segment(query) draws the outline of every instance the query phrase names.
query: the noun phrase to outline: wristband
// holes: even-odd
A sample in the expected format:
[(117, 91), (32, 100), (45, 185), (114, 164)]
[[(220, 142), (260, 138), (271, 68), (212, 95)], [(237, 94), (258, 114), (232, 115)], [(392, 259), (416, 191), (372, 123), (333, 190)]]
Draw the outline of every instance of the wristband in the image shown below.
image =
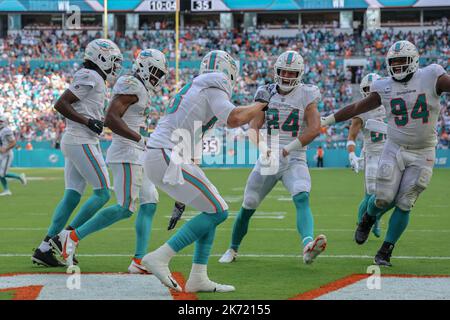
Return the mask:
[(302, 148), (303, 146), (301, 142), (298, 138), (294, 139), (294, 140), (284, 147), (284, 148), (289, 154), (292, 151), (297, 150)]
[(356, 146), (356, 143), (352, 140), (348, 140), (346, 144), (347, 149), (349, 146)]

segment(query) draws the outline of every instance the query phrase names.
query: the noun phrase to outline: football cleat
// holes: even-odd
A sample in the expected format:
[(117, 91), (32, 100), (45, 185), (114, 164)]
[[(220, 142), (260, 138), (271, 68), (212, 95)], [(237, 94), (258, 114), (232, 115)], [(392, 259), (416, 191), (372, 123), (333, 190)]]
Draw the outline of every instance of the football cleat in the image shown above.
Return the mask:
[(372, 233), (373, 233), (375, 237), (379, 238), (381, 236), (381, 232), (380, 221), (378, 218), (372, 228)]
[[(62, 248), (60, 253), (62, 257), (66, 262), (66, 265), (69, 266), (74, 265), (74, 261), (73, 259), (75, 252), (76, 248), (78, 245), (79, 240), (74, 240), (72, 234), (76, 231), (64, 230), (57, 235), (57, 236)], [(53, 238), (49, 240), (49, 241), (52, 246), (53, 247), (57, 247), (56, 243), (53, 239)], [(76, 239), (76, 234), (75, 237)]]
[(167, 263), (161, 262), (158, 256), (155, 252), (151, 252), (144, 256), (142, 260), (141, 259), (141, 264), (150, 272), (154, 275), (165, 285), (169, 288), (173, 289), (179, 292), (182, 292), (182, 288), (172, 276)]
[(394, 246), (395, 245), (388, 242), (384, 242), (383, 244), (377, 253), (374, 259), (374, 263), (377, 265), (382, 266), (386, 266), (391, 267), (392, 265), (390, 261), (390, 260)]
[(185, 287), (185, 292), (193, 293), (196, 292), (217, 292), (222, 293), (227, 292), (231, 292), (235, 291), (235, 287), (231, 285), (229, 285), (219, 284), (212, 281), (207, 278), (200, 280), (198, 279), (194, 280), (188, 279), (188, 280)]
[(27, 179), (25, 174), (23, 173), (19, 176), (20, 178), (20, 182), (24, 185), (28, 184), (27, 183)]
[(43, 252), (38, 248), (36, 249), (35, 249), (33, 254), (31, 258), (33, 264), (41, 265), (47, 267), (61, 267), (65, 265), (59, 261), (55, 256), (53, 250), (49, 250), (45, 252)]
[(325, 250), (327, 243), (327, 239), (325, 235), (318, 235), (314, 241), (312, 241), (305, 246), (303, 252), (303, 260), (305, 264), (311, 264), (317, 256)]
[(236, 250), (230, 248), (230, 249), (227, 250), (219, 260), (219, 263), (230, 263), (235, 261), (237, 256), (237, 251), (234, 251)]
[(133, 258), (128, 268), (128, 272), (131, 274), (151, 274), (141, 263), (141, 259)]
[(354, 238), (356, 242), (356, 243), (361, 245), (365, 243), (367, 240), (373, 225), (375, 224), (376, 218), (371, 216), (366, 212), (362, 217), (360, 223), (359, 223), (355, 232)]
[(1, 191), (0, 196), (11, 196), (12, 194), (10, 190), (6, 190), (2, 192)]
[[(62, 256), (62, 254), (63, 248), (58, 235), (57, 235), (50, 239), (49, 238), (49, 242), (52, 248), (61, 256)], [(73, 258), (73, 265), (78, 265), (78, 261), (74, 253)]]

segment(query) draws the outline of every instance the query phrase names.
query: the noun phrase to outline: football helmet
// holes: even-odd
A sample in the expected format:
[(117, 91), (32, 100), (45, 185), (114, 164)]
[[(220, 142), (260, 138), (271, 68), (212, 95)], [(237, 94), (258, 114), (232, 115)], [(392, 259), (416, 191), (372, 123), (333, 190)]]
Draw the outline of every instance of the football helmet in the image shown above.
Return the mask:
[[(419, 64), (419, 53), (415, 45), (408, 41), (402, 40), (394, 43), (390, 48), (386, 56), (386, 65), (388, 74), (396, 80), (402, 80), (409, 75), (417, 71)], [(407, 60), (404, 64), (392, 66), (392, 62), (397, 58), (404, 58)], [(398, 72), (399, 68), (401, 72)], [(395, 70), (397, 69), (397, 72)]]
[(227, 52), (220, 50), (214, 50), (210, 52), (202, 59), (200, 67), (200, 74), (208, 73), (213, 72), (220, 72), (224, 73), (227, 77), (232, 88), (233, 88), (236, 82), (239, 70), (237, 63)]
[(374, 73), (369, 73), (361, 80), (360, 87), (360, 92), (363, 97), (367, 97), (369, 95), (370, 91), (370, 87), (372, 83), (376, 80), (380, 78), (380, 77), (378, 74)]
[(158, 91), (162, 85), (168, 73), (168, 64), (164, 54), (160, 51), (155, 49), (146, 49), (141, 51), (137, 57), (133, 66), (133, 70), (142, 80), (147, 90)]
[[(304, 63), (303, 59), (301, 55), (295, 51), (286, 51), (279, 56), (276, 61), (274, 67), (274, 79), (275, 81), (281, 89), (287, 91), (291, 90), (299, 85), (303, 75), (304, 71)], [(293, 78), (289, 78), (281, 76), (281, 70), (293, 71), (297, 71), (297, 76)]]
[(95, 39), (88, 44), (85, 50), (84, 59), (90, 61), (99, 67), (100, 70), (104, 73), (107, 78), (108, 82), (114, 82), (120, 73), (122, 66), (123, 57), (118, 46), (112, 41), (108, 39)]

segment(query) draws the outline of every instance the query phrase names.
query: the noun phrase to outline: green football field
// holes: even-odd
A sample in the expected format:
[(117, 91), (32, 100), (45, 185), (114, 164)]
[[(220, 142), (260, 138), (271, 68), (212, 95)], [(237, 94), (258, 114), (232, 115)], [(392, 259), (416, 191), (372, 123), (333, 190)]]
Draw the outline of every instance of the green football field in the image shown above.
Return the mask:
[[(352, 274), (364, 274), (382, 241), (372, 235), (364, 246), (357, 246), (353, 240), (358, 205), (363, 195), (363, 175), (354, 173), (348, 169), (311, 169), (312, 182), (311, 205), (315, 221), (315, 234), (324, 233), (328, 239), (328, 249), (311, 265), (304, 265), (300, 256), (301, 252), (300, 239), (296, 229), (295, 211), (290, 196), (280, 182), (264, 201), (250, 223), (250, 230), (240, 249), (240, 255), (235, 263), (224, 265), (218, 263), (219, 256), (228, 248), (235, 214), (241, 206), (243, 192), (250, 169), (209, 169), (205, 172), (230, 205), (230, 217), (218, 229), (208, 268), (210, 278), (218, 282), (232, 284), (236, 287), (236, 292), (224, 294), (203, 293), (198, 295), (198, 299), (287, 299)], [(53, 210), (64, 192), (63, 170), (59, 169), (13, 169), (14, 173), (24, 171), (30, 180), (27, 187), (11, 181), (13, 196), (0, 198), (0, 273), (65, 272), (64, 268), (50, 269), (34, 266), (30, 259), (33, 248), (37, 247), (45, 235)], [(449, 192), (450, 170), (436, 169), (431, 184), (421, 196), (412, 212), (409, 227), (397, 245), (392, 261), (395, 267), (381, 270), (385, 274), (440, 275), (450, 274), (450, 211)], [(126, 272), (129, 262), (134, 250), (134, 216), (83, 240), (77, 251), (82, 272)], [(160, 201), (154, 221), (150, 245), (150, 251), (165, 242), (173, 233), (166, 230), (173, 201), (160, 191)], [(193, 245), (183, 251), (172, 260), (171, 272), (180, 272), (186, 279), (189, 275)], [(387, 227), (389, 214), (382, 219), (383, 237)], [(184, 214), (187, 219), (195, 213), (189, 207)], [(6, 292), (0, 292), (0, 299), (8, 299), (11, 295)], [(85, 194), (91, 194), (90, 188)], [(115, 201), (113, 196), (110, 203)]]

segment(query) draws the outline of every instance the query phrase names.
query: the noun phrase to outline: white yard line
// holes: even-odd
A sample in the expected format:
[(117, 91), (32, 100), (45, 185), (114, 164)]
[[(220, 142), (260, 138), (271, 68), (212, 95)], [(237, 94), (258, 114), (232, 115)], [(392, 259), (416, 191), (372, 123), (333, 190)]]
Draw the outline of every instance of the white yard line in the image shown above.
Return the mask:
[[(300, 258), (300, 255), (288, 254), (239, 254), (239, 257), (260, 258)], [(395, 259), (414, 260), (450, 260), (450, 256), (395, 256)], [(344, 259), (372, 259), (374, 256), (366, 255), (320, 255), (319, 258)], [(82, 257), (96, 258), (101, 257), (131, 257), (131, 254), (77, 254), (77, 256)], [(30, 254), (0, 253), (0, 257), (29, 257), (32, 255)], [(180, 254), (176, 257), (192, 257), (192, 254)], [(212, 257), (221, 257), (223, 254), (211, 254)]]

